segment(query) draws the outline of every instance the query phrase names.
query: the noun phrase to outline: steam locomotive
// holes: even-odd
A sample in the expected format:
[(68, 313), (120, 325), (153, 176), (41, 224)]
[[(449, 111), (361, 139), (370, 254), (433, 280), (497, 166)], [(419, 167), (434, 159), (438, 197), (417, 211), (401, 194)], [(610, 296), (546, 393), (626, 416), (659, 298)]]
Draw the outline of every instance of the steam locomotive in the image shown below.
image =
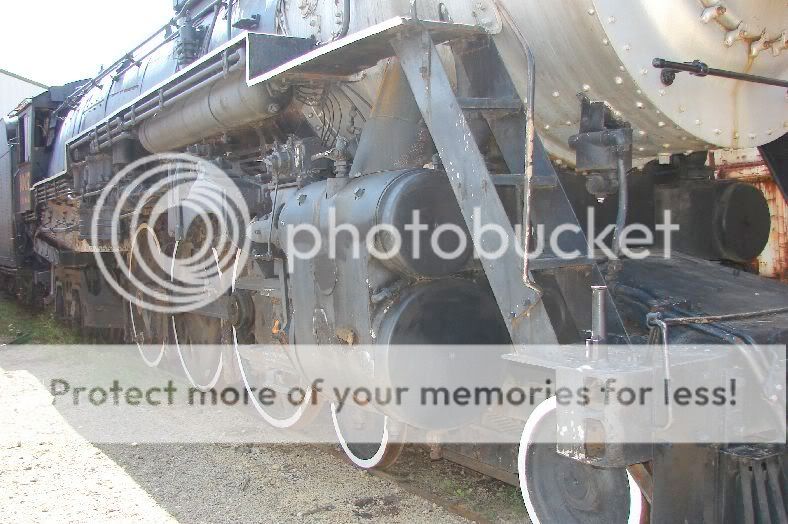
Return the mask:
[[(785, 3), (777, 0), (554, 1), (514, 0), (174, 0), (174, 18), (94, 78), (54, 88), (23, 102), (0, 126), (0, 272), (6, 291), (40, 308), (52, 304), (58, 317), (102, 338), (176, 350), (189, 380), (209, 388), (231, 365), (193, 349), (201, 345), (278, 344), (294, 370), (287, 380), (304, 381), (316, 367), (356, 365), (353, 361), (306, 361), (300, 345), (486, 344), (506, 347), (540, 344), (784, 344), (788, 342), (787, 217)], [(556, 424), (554, 408), (506, 416), (527, 423), (523, 443), (518, 447), (464, 444), (443, 447), (444, 457), (521, 486), (532, 522), (785, 522), (785, 446), (696, 444), (573, 450), (528, 444), (529, 432)], [(249, 212), (235, 249), (206, 246), (218, 274), (231, 275), (232, 283), (199, 307), (171, 312), (137, 301), (140, 280), (159, 303), (171, 300), (166, 284), (174, 275), (143, 273), (162, 254), (185, 261), (205, 243), (212, 227), (176, 199), (159, 210), (154, 202), (174, 168), (157, 157), (154, 177), (144, 177), (140, 162), (152, 155), (187, 154), (226, 172)], [(476, 221), (501, 227), (505, 240), (493, 245), (441, 246), (458, 254), (448, 262), (429, 250), (420, 257), (407, 248), (383, 258), (372, 247), (390, 248), (385, 231), (353, 258), (343, 249), (333, 258), (321, 250), (308, 259), (292, 259), (289, 249), (310, 250), (309, 242), (286, 236), (287, 227), (312, 224), (321, 239), (329, 235), (330, 216), (365, 233), (381, 224), (409, 239), (405, 218), (417, 211), (433, 230), (441, 223), (469, 232)], [(561, 254), (586, 248), (594, 227), (617, 231), (634, 222), (653, 230), (668, 211), (680, 227), (671, 241), (675, 256), (621, 257), (618, 238), (598, 244), (596, 251), (568, 260)], [(382, 429), (378, 443), (348, 445), (349, 422), (334, 414), (334, 424), (347, 456), (361, 468), (382, 468), (394, 462), (402, 445), (385, 440), (388, 421), (420, 425), (406, 414), (367, 413), (366, 422)], [(526, 350), (504, 351), (508, 379), (528, 383), (528, 369), (564, 369), (567, 355)], [(291, 427), (306, 418), (305, 408), (260, 413), (275, 427)], [(567, 225), (572, 230), (533, 258), (516, 254)], [(757, 432), (758, 422), (741, 417), (741, 430)], [(648, 244), (658, 251), (669, 247), (659, 234)], [(496, 259), (472, 256), (482, 248), (498, 252)], [(607, 357), (612, 366), (624, 365), (617, 353)]]

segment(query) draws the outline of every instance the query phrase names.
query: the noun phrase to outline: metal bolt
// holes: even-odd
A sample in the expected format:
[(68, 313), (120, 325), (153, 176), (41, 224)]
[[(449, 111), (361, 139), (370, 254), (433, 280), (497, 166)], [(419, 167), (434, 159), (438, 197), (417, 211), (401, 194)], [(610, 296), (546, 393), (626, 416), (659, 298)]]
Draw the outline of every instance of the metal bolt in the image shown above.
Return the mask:
[(701, 17), (701, 19), (704, 23), (708, 23), (712, 20), (716, 19), (723, 15), (727, 10), (724, 6), (719, 5), (715, 6), (711, 6), (703, 10)]
[(727, 47), (731, 47), (736, 41), (744, 39), (747, 32), (746, 24), (741, 23), (737, 28), (727, 32), (724, 39), (724, 43)]

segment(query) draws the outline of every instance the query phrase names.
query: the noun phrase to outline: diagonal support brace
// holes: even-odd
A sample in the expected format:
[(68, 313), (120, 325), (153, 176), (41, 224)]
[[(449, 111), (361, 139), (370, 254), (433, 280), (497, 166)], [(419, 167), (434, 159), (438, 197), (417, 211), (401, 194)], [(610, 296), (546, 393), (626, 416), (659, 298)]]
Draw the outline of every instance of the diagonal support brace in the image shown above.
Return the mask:
[[(518, 242), (488, 169), (452, 87), (436, 48), (427, 31), (421, 31), (392, 40), (392, 45), (400, 61), (423, 117), (435, 143), (467, 225), (471, 232), (489, 225), (504, 232), (505, 240), (490, 232), (482, 236), (479, 243), (474, 237), (475, 247), (514, 344), (556, 344), (557, 339), (543, 303), (537, 290), (527, 286), (522, 279), (523, 258), (518, 250)], [(484, 253), (496, 255), (487, 257)]]

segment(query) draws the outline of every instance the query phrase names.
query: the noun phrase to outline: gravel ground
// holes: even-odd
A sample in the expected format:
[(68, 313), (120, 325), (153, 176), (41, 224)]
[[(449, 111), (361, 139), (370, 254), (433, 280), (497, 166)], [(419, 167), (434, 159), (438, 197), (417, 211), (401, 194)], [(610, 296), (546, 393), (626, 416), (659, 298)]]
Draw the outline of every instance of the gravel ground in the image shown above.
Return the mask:
[[(42, 385), (53, 365), (65, 367), (67, 377), (77, 383), (92, 384), (102, 365), (124, 368), (123, 378), (144, 383), (145, 377), (134, 376), (132, 362), (121, 361), (114, 350), (109, 364), (98, 358), (90, 367), (64, 353), (54, 358), (21, 346), (0, 347), (0, 522), (257, 522), (468, 522), (457, 513), (485, 522), (528, 522), (518, 489), (445, 461), (431, 462), (427, 448), (407, 445), (400, 460), (382, 479), (351, 467), (332, 446), (203, 444), (93, 444), (84, 439), (85, 429), (72, 413), (56, 410), (47, 388)], [(74, 342), (68, 330), (52, 322), (49, 314), (31, 313), (0, 297), (0, 316), (10, 324), (0, 326), (0, 343), (12, 341), (21, 333), (31, 333), (33, 342), (61, 345)], [(238, 425), (237, 413), (223, 412), (219, 415), (232, 418), (213, 423)], [(112, 426), (118, 430), (135, 423), (124, 418)], [(182, 419), (167, 419), (166, 428), (181, 426)], [(253, 417), (250, 427), (260, 432), (260, 422)]]
[(117, 521), (175, 522), (172, 516), (114, 462), (102, 452), (83, 440), (66, 424), (52, 405), (50, 396), (33, 376), (21, 371), (7, 372), (0, 369), (0, 508), (0, 519), (6, 522), (83, 522), (88, 520)]
[(7, 522), (34, 522), (135, 521), (160, 522), (467, 522), (461, 518), (418, 496), (405, 492), (396, 485), (355, 469), (340, 459), (315, 447), (303, 446), (171, 445), (104, 445), (99, 448), (84, 440), (66, 423), (53, 406), (50, 395), (34, 377), (24, 371), (8, 372), (0, 369), (0, 507), (0, 517)]

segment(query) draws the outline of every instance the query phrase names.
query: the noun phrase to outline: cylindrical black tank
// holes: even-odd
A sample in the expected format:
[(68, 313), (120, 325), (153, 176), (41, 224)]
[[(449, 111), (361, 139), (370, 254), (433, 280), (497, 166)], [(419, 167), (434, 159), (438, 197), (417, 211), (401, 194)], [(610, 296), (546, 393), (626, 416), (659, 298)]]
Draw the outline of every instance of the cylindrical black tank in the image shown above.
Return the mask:
[(670, 210), (672, 222), (679, 225), (680, 229), (672, 235), (671, 249), (709, 260), (727, 260), (740, 263), (746, 263), (757, 257), (764, 249), (768, 241), (771, 225), (770, 211), (765, 196), (756, 188), (745, 183), (699, 180), (695, 181), (683, 181), (675, 185), (657, 187), (655, 194), (657, 223), (662, 222), (664, 210)]

